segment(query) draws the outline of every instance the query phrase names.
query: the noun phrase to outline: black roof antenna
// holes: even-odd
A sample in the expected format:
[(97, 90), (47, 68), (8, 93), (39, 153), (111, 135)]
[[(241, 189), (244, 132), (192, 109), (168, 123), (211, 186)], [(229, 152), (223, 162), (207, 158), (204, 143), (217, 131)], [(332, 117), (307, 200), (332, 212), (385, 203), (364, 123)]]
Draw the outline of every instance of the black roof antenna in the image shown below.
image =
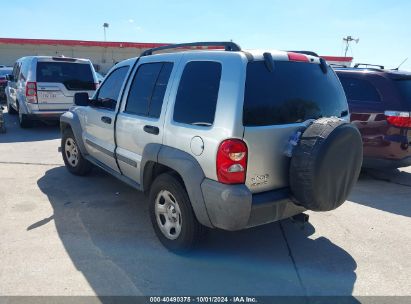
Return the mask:
[(406, 59), (402, 61), (398, 67), (393, 69), (393, 70), (398, 71), (401, 66), (408, 60), (408, 56)]

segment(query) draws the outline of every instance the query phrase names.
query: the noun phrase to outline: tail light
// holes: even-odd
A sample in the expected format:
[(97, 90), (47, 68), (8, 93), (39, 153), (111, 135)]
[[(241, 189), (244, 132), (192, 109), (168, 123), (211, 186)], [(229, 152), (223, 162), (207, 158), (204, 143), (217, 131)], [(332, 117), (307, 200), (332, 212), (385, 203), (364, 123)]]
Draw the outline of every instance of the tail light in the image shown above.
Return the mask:
[(288, 58), (291, 62), (292, 61), (309, 62), (309, 60), (307, 56), (303, 54), (291, 52), (287, 52)]
[(36, 82), (27, 82), (26, 85), (26, 101), (30, 103), (37, 103), (37, 86)]
[(246, 176), (247, 162), (247, 147), (245, 143), (241, 140), (237, 139), (227, 139), (220, 144), (217, 154), (217, 177), (219, 182), (226, 184), (241, 184), (245, 183)]
[(410, 112), (390, 111), (385, 111), (385, 115), (388, 122), (389, 123), (394, 126), (402, 128), (411, 128), (411, 114)]

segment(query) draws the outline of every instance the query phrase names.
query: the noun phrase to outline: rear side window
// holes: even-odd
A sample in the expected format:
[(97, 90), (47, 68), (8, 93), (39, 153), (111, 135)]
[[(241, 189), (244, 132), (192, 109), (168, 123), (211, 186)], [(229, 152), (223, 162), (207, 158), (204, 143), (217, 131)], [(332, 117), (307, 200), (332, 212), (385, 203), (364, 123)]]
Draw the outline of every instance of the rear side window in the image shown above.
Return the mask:
[(192, 124), (208, 126), (213, 124), (218, 96), (222, 68), (220, 63), (208, 61), (195, 61), (187, 63), (185, 67), (181, 78), (176, 98), (173, 119), (177, 122), (188, 124)]
[(31, 62), (30, 60), (24, 60), (21, 65), (20, 70), (19, 79), (23, 81), (26, 81), (28, 76), (29, 66)]
[(309, 119), (316, 119), (322, 117), (329, 117), (334, 116), (339, 117), (347, 115), (348, 108), (346, 98), (343, 90), (337, 77), (330, 68), (327, 73), (323, 73), (319, 65), (315, 64), (287, 61), (275, 61), (274, 68), (270, 73), (263, 61), (248, 62), (245, 91), (243, 114), (243, 122), (245, 126), (259, 126), (285, 124), (303, 122)]
[(36, 76), (37, 82), (63, 83), (68, 90), (95, 90), (95, 86), (93, 74), (90, 64), (77, 63), (67, 62), (38, 62)]
[(17, 81), (20, 73), (21, 63), (22, 62), (16, 62), (14, 66), (13, 71), (14, 81)]
[(341, 84), (342, 84), (346, 95), (348, 100), (356, 101), (369, 102), (381, 102), (380, 95), (377, 90), (369, 81), (362, 79), (346, 77), (340, 77)]
[(129, 94), (126, 105), (125, 112), (138, 115), (156, 118), (160, 117), (161, 110), (165, 93), (170, 75), (173, 67), (173, 63), (150, 63), (141, 65), (136, 73), (130, 88)]

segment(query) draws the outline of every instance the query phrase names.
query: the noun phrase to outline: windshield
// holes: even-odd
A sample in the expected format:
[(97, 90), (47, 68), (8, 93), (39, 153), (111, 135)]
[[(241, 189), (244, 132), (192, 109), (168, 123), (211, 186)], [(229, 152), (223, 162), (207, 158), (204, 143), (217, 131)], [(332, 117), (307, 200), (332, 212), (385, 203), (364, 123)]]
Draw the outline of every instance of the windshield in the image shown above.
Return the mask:
[(397, 86), (399, 89), (400, 93), (405, 101), (407, 105), (411, 107), (411, 79), (404, 79), (400, 80), (395, 80), (395, 82)]
[(333, 116), (340, 117), (348, 114), (348, 107), (345, 95), (342, 87), (337, 77), (331, 68), (327, 73), (323, 73), (319, 65), (317, 64), (286, 61), (275, 61), (273, 69), (271, 73), (266, 66), (264, 61), (248, 62), (245, 93), (243, 121), (245, 126), (258, 126), (284, 124), (304, 122), (309, 119), (316, 119), (322, 117), (329, 117)]
[(94, 80), (90, 64), (71, 63), (65, 62), (38, 62), (37, 67), (37, 81), (40, 82), (59, 83), (63, 83), (68, 90), (95, 90), (95, 85)]

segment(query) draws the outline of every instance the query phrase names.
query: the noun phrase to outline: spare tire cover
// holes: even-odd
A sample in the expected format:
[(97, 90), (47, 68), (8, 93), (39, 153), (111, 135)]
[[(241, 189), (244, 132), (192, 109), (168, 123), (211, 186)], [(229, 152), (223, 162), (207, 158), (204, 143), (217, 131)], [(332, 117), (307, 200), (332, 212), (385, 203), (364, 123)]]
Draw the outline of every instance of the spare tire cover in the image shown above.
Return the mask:
[(293, 196), (297, 203), (308, 209), (316, 211), (327, 211), (332, 210), (338, 207), (346, 200), (360, 173), (362, 162), (362, 141), (361, 136), (357, 128), (353, 125), (337, 118), (322, 118), (317, 120), (306, 129), (302, 135), (298, 144), (294, 149), (290, 165), (290, 186)]

